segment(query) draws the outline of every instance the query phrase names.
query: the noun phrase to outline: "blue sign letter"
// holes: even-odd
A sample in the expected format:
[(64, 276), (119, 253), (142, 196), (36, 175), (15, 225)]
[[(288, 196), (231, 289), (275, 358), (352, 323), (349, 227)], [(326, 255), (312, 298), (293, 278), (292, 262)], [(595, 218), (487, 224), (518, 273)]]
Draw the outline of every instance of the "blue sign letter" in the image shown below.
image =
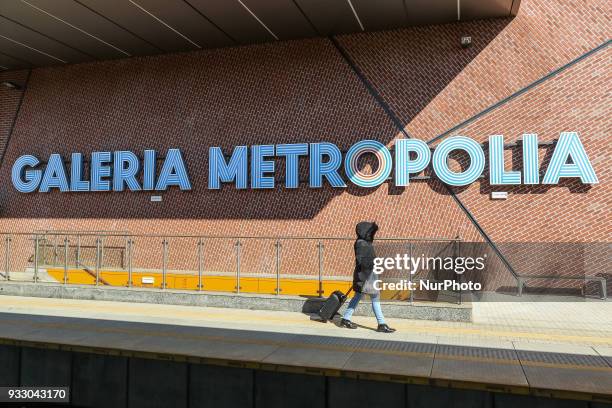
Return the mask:
[(286, 156), (286, 175), (285, 186), (288, 188), (297, 188), (299, 184), (299, 156), (308, 154), (308, 144), (304, 143), (298, 144), (281, 144), (276, 146), (276, 154), (279, 156)]
[(69, 191), (69, 187), (63, 161), (59, 154), (51, 154), (48, 161), (46, 169), (41, 182), (39, 192), (49, 192), (50, 188), (59, 188), (63, 192)]
[(25, 167), (35, 167), (39, 164), (39, 160), (34, 155), (23, 155), (18, 158), (13, 165), (11, 175), (13, 184), (16, 190), (22, 193), (27, 193), (35, 191), (37, 189), (42, 177), (42, 173), (41, 170), (24, 170)]
[[(454, 186), (460, 186), (467, 185), (473, 182), (482, 174), (485, 164), (485, 155), (480, 145), (470, 138), (463, 136), (455, 136), (441, 142), (434, 152), (433, 157), (433, 167), (436, 174), (444, 183)], [(467, 152), (470, 158), (470, 166), (465, 172), (459, 173), (455, 173), (448, 168), (447, 157), (454, 150), (463, 150)]]
[(90, 183), (86, 180), (82, 180), (83, 169), (84, 167), (81, 153), (72, 153), (71, 158), (71, 165), (70, 186), (70, 190), (77, 192), (86, 192), (90, 190)]
[(247, 186), (247, 146), (236, 146), (231, 156), (229, 164), (226, 163), (223, 153), (220, 147), (210, 147), (209, 152), (209, 181), (208, 183), (209, 189), (220, 189), (220, 181), (225, 182), (230, 182), (235, 179), (236, 188), (244, 190)]
[[(555, 148), (543, 180), (543, 184), (559, 184), (559, 177), (579, 177), (584, 184), (595, 184), (599, 182), (577, 133), (573, 132), (562, 132)], [(573, 163), (567, 163), (570, 156)]]
[(521, 184), (521, 174), (517, 171), (506, 171), (504, 168), (504, 141), (502, 135), (493, 135), (489, 137), (489, 177), (491, 185), (517, 185)]
[(155, 175), (157, 162), (156, 161), (156, 152), (153, 150), (145, 150), (144, 153), (143, 190), (148, 190), (146, 191), (154, 190), (155, 182)]
[(156, 187), (156, 190), (166, 190), (169, 185), (177, 185), (182, 190), (191, 190), (191, 186), (180, 150), (176, 149), (169, 149), (160, 173)]
[[(364, 140), (354, 144), (348, 151), (345, 158), (345, 172), (350, 180), (355, 184), (361, 187), (375, 187), (381, 184), (388, 178), (392, 168), (392, 158), (390, 153), (386, 146), (379, 142), (374, 140)], [(358, 168), (358, 160), (361, 155), (367, 153), (371, 153), (375, 155), (378, 161), (378, 166), (376, 171), (371, 174), (363, 174)]]
[(91, 191), (110, 191), (110, 182), (107, 180), (103, 180), (103, 177), (109, 177), (111, 174), (111, 167), (103, 164), (111, 162), (111, 152), (93, 152), (92, 154), (90, 171), (91, 175)]
[[(336, 145), (328, 142), (321, 143), (310, 143), (310, 188), (318, 188), (322, 187), (322, 179), (324, 175), (333, 187), (346, 187), (346, 185), (339, 175), (337, 171), (342, 162), (342, 156), (340, 151)], [(322, 155), (326, 155), (331, 159), (325, 163), (322, 162)]]
[(274, 172), (274, 161), (268, 160), (264, 160), (264, 157), (274, 155), (274, 145), (253, 145), (251, 148), (251, 188), (255, 189), (264, 188), (274, 188), (275, 181), (273, 177), (262, 175), (267, 172)]
[[(113, 189), (115, 191), (124, 191), (124, 182), (126, 183), (131, 191), (139, 191), (141, 188), (135, 176), (139, 170), (140, 164), (137, 156), (133, 152), (127, 151), (116, 151), (114, 154)], [(128, 163), (126, 168), (123, 163)]]
[(523, 183), (529, 185), (539, 184), (539, 166), (538, 143), (538, 138), (537, 134), (524, 134), (522, 142), (523, 148)]
[[(397, 186), (409, 186), (409, 173), (418, 173), (424, 170), (430, 162), (431, 155), (431, 151), (429, 147), (424, 141), (416, 139), (397, 139), (395, 145), (395, 182)], [(417, 156), (415, 160), (410, 160), (410, 152), (416, 152)]]

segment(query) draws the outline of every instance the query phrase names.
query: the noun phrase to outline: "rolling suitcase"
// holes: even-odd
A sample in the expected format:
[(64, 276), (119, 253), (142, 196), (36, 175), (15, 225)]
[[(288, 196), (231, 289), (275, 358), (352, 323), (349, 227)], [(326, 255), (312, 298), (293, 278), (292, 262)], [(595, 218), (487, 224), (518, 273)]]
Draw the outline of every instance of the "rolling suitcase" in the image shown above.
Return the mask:
[(346, 294), (338, 290), (333, 292), (325, 302), (319, 311), (318, 315), (323, 322), (330, 320), (332, 320), (346, 300), (352, 289), (352, 286)]

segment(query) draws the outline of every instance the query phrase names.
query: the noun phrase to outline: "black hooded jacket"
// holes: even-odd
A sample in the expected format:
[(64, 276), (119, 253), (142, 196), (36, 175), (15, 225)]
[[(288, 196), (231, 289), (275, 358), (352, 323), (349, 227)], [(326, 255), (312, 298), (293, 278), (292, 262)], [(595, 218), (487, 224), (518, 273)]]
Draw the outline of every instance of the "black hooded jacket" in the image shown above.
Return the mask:
[(377, 223), (369, 222), (361, 222), (357, 224), (356, 229), (357, 239), (354, 244), (355, 258), (355, 266), (353, 278), (353, 290), (357, 292), (361, 293), (364, 284), (373, 272), (373, 268), (374, 258), (376, 257), (372, 243), (374, 238), (374, 236), (378, 229)]

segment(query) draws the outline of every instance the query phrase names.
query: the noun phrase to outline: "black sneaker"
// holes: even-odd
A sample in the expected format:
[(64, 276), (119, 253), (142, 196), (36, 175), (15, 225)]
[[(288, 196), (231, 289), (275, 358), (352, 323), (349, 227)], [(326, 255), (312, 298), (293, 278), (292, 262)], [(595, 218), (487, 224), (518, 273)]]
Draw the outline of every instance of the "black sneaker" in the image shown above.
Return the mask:
[(358, 326), (350, 321), (351, 320), (341, 319), (340, 324), (341, 327), (352, 329), (357, 329)]
[(377, 332), (390, 333), (392, 333), (396, 331), (396, 329), (391, 328), (386, 324), (379, 324), (377, 330)]

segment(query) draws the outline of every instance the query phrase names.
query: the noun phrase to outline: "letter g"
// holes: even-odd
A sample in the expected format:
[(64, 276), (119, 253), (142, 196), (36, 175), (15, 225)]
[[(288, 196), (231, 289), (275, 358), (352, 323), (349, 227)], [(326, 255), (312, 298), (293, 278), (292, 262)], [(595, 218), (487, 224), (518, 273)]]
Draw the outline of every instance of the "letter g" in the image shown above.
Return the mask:
[(27, 193), (35, 191), (41, 182), (42, 174), (41, 170), (24, 170), (25, 167), (35, 167), (39, 164), (39, 160), (35, 156), (29, 155), (23, 155), (16, 160), (12, 168), (11, 178), (14, 186), (20, 193)]
[(373, 261), (373, 272), (378, 275), (384, 272), (384, 267), (383, 269), (382, 264), (384, 260), (384, 258), (376, 257)]

